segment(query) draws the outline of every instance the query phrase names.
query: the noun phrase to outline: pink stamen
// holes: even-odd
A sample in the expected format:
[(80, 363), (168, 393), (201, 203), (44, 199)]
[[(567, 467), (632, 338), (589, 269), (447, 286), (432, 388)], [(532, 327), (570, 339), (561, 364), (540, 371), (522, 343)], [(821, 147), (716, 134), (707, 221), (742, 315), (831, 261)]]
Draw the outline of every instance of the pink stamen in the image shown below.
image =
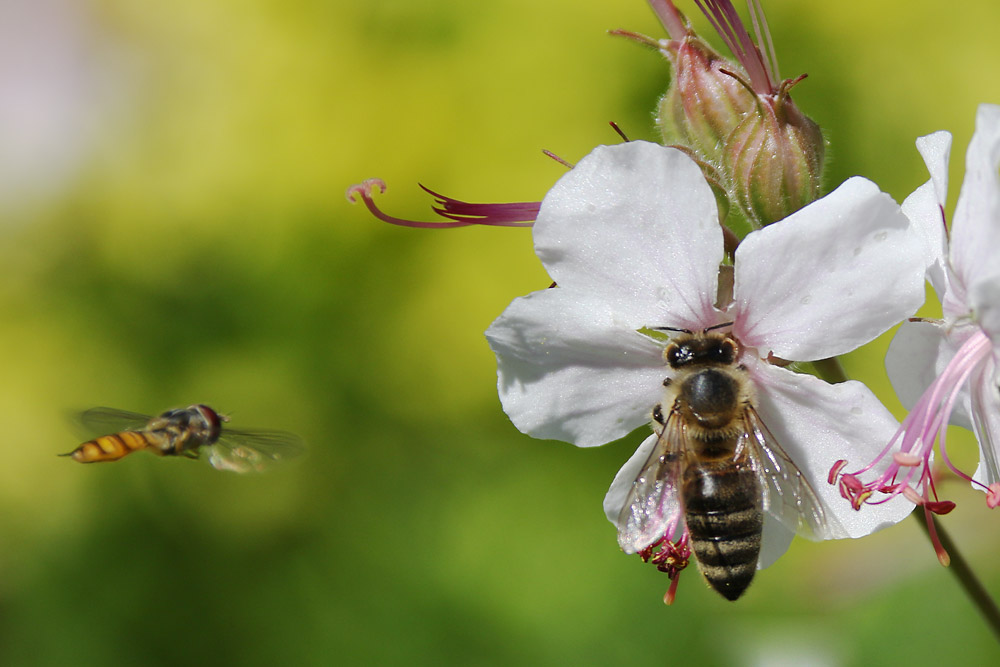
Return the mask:
[[(705, 15), (731, 51), (746, 71), (750, 79), (750, 85), (754, 92), (761, 95), (776, 93), (777, 72), (773, 72), (748, 33), (732, 3), (728, 0), (695, 0), (696, 4)], [(762, 22), (766, 29), (766, 21), (761, 10), (758, 17), (754, 14), (754, 23)]]
[[(773, 41), (760, 0), (748, 0), (748, 6), (758, 45), (764, 53), (765, 66), (773, 82), (780, 80), (776, 51), (774, 47)], [(804, 73), (797, 81), (805, 77)]]
[(660, 21), (670, 38), (675, 40), (679, 40), (691, 34), (682, 15), (673, 4), (670, 0), (649, 0), (649, 4)]
[[(930, 471), (930, 460), (935, 440), (939, 443), (940, 456), (946, 467), (960, 477), (987, 489), (987, 504), (1000, 505), (1000, 484), (987, 488), (953, 465), (947, 453), (947, 427), (959, 396), (972, 374), (991, 353), (992, 343), (982, 330), (978, 330), (965, 341), (949, 364), (927, 389), (887, 445), (874, 460), (858, 471), (845, 474), (843, 461), (839, 461), (831, 468), (828, 479), (831, 484), (838, 484), (841, 494), (857, 510), (864, 504), (880, 504), (900, 494), (915, 504), (923, 507), (928, 517), (928, 526), (940, 560), (946, 565), (949, 557), (938, 541), (930, 518), (930, 514), (946, 514), (956, 506), (953, 502), (938, 500), (934, 479)], [(891, 453), (891, 461), (883, 473), (870, 482), (862, 482), (859, 478)], [(871, 499), (876, 490), (883, 496)]]
[(463, 223), (495, 226), (528, 227), (532, 226), (540, 208), (540, 202), (493, 203), (489, 204), (470, 203), (447, 197), (420, 185), (423, 190), (435, 198), (437, 206), (431, 207), (434, 211), (443, 217)]
[(679, 538), (675, 541), (670, 537), (675, 534), (680, 525), (681, 517), (678, 512), (668, 523), (664, 536), (655, 542), (638, 552), (641, 559), (655, 565), (659, 571), (666, 573), (671, 581), (670, 585), (664, 596), (664, 603), (668, 605), (672, 604), (675, 598), (680, 573), (689, 565), (691, 554), (689, 543), (689, 534), (685, 526)]
[(928, 501), (924, 503), (924, 507), (929, 511), (939, 515), (944, 515), (949, 513), (957, 506), (953, 501)]
[(938, 559), (941, 564), (947, 568), (950, 564), (950, 557), (941, 543), (936, 530), (936, 526), (931, 512), (925, 505), (925, 518), (927, 525), (928, 533)]
[(851, 474), (844, 474), (841, 478), (841, 485), (852, 492), (859, 492), (865, 487), (856, 476)]
[(989, 508), (994, 509), (1000, 505), (1000, 483), (993, 483), (987, 487), (986, 501)]
[(847, 463), (846, 459), (840, 459), (834, 463), (830, 470), (828, 474), (828, 483), (832, 485), (834, 484), (839, 473), (846, 465)]
[(540, 202), (530, 202), (487, 204), (468, 203), (441, 195), (421, 185), (420, 187), (435, 198), (437, 204), (431, 209), (449, 221), (416, 221), (399, 218), (385, 213), (374, 203), (373, 192), (376, 187), (381, 194), (387, 190), (385, 182), (377, 178), (372, 178), (348, 188), (346, 194), (348, 201), (356, 202), (358, 196), (371, 213), (380, 220), (394, 225), (417, 228), (451, 228), (475, 225), (515, 227), (530, 227), (533, 223), (540, 207)]
[(922, 461), (922, 458), (912, 453), (894, 452), (893, 457), (894, 461), (901, 466), (906, 466), (911, 467), (920, 465)]
[(676, 596), (676, 592), (679, 581), (679, 572), (678, 575), (673, 578), (669, 587), (664, 596), (664, 604), (668, 606), (672, 605), (674, 601)]
[(924, 499), (916, 490), (909, 486), (905, 486), (902, 490), (903, 495), (915, 505), (919, 506), (924, 504)]

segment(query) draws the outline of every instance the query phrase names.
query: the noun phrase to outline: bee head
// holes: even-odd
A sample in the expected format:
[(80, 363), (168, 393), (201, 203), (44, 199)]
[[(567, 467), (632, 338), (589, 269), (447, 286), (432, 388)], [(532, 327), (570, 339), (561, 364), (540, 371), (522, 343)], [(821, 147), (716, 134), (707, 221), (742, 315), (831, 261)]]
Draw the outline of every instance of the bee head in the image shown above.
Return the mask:
[(678, 338), (668, 345), (664, 352), (664, 357), (669, 366), (674, 369), (679, 369), (693, 364), (704, 365), (715, 365), (728, 366), (734, 364), (738, 356), (738, 343), (728, 335), (720, 333), (701, 333), (686, 335)]

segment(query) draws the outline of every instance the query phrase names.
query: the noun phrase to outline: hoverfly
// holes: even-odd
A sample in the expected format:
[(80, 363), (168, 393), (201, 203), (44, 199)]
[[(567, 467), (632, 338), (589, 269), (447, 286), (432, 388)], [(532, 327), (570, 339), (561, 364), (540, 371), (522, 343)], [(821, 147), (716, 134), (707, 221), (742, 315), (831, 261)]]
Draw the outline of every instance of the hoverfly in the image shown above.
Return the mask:
[(746, 369), (738, 363), (739, 343), (726, 333), (707, 331), (696, 333), (684, 330), (664, 350), (664, 358), (674, 374), (664, 381), (665, 399), (653, 409), (654, 430), (659, 438), (632, 487), (618, 520), (620, 545), (628, 553), (639, 553), (649, 544), (663, 537), (679, 516), (683, 518), (700, 571), (711, 586), (730, 601), (738, 599), (755, 576), (760, 554), (765, 510), (779, 518), (782, 523), (807, 535), (819, 536), (825, 533), (824, 508), (810, 484), (764, 425), (756, 411), (754, 389)]
[(79, 421), (89, 430), (105, 434), (83, 443), (74, 450), (60, 456), (68, 456), (81, 463), (115, 461), (135, 451), (145, 449), (161, 456), (183, 456), (187, 458), (199, 458), (203, 449), (209, 452), (208, 461), (214, 468), (238, 472), (261, 471), (287, 459), (300, 455), (305, 450), (302, 441), (297, 435), (280, 431), (231, 429), (222, 425), (230, 419), (205, 405), (198, 404), (183, 408), (169, 410), (156, 417), (104, 407), (93, 408), (79, 415)]

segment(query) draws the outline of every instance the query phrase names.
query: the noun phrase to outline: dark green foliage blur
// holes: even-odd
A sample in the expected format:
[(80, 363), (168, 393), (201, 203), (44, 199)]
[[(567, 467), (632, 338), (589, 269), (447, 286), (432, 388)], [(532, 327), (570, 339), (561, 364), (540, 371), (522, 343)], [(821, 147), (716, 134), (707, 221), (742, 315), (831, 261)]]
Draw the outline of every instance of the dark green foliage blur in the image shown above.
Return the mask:
[[(0, 388), (0, 665), (673, 664), (860, 664), (886, 654), (911, 663), (985, 661), (995, 644), (912, 521), (855, 543), (796, 543), (735, 605), (708, 590), (692, 566), (682, 577), (675, 606), (662, 605), (667, 578), (620, 551), (600, 505), (607, 486), (644, 434), (592, 451), (529, 439), (509, 424), (495, 395), (495, 364), (482, 333), (512, 298), (550, 284), (532, 252), (529, 230), (475, 229), (424, 231), (386, 226), (343, 199), (345, 187), (375, 175), (389, 182), (378, 203), (399, 216), (429, 219), (428, 202), (416, 182), (469, 201), (537, 201), (565, 169), (539, 152), (546, 148), (573, 163), (598, 144), (615, 142), (612, 119), (633, 139), (655, 138), (651, 113), (669, 78), (660, 56), (603, 31), (622, 27), (661, 38), (662, 31), (643, 0), (626, 2), (254, 1), (148, 3), (47, 1), (34, 10), (0, 10), (0, 23), (28, 22), (15, 46), (36, 69), (3, 90), (29, 109), (23, 116), (0, 115), (0, 137), (25, 136), (17, 121), (37, 130), (46, 149), (1, 150), (0, 336), (6, 381)], [(830, 188), (852, 174), (868, 175), (899, 200), (927, 178), (912, 141), (936, 129), (953, 130), (952, 203), (978, 102), (1000, 102), (1000, 81), (978, 64), (998, 62), (1000, 7), (986, 0), (948, 5), (927, 1), (809, 3), (764, 0), (784, 77), (809, 72), (794, 98), (828, 133)], [(93, 435), (74, 430), (71, 413), (98, 405), (150, 413), (201, 402), (231, 415), (233, 425), (295, 431), (310, 445), (307, 457), (260, 476), (236, 476), (199, 463), (137, 453), (117, 463), (84, 466), (57, 456)], [(1000, 595), (995, 513), (961, 483), (945, 481), (941, 490), (960, 505), (944, 522), (994, 595)], [(881, 367), (887, 338), (846, 359), (847, 370), (899, 411)], [(677, 1), (701, 29), (708, 28), (690, 1)]]

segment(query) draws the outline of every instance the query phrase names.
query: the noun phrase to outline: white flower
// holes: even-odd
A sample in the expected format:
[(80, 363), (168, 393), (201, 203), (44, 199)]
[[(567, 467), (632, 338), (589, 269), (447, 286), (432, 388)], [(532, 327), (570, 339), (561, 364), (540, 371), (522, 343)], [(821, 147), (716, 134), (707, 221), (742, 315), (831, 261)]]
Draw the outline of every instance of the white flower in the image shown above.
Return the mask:
[[(542, 203), (533, 232), (536, 252), (557, 286), (515, 299), (486, 333), (498, 361), (499, 394), (506, 413), (520, 430), (535, 437), (563, 440), (585, 448), (610, 442), (651, 421), (652, 408), (663, 400), (664, 382), (673, 373), (663, 359), (664, 342), (642, 332), (663, 326), (697, 331), (729, 322), (757, 397), (756, 411), (819, 496), (827, 517), (824, 538), (860, 537), (899, 520), (913, 508), (908, 502), (889, 503), (879, 512), (857, 513), (837, 498), (837, 490), (826, 483), (828, 471), (836, 459), (875, 456), (899, 424), (861, 382), (833, 384), (771, 364), (768, 360), (812, 361), (843, 354), (865, 344), (914, 312), (923, 299), (924, 246), (895, 202), (868, 180), (853, 177), (832, 193), (781, 221), (748, 235), (735, 253), (733, 299), (717, 308), (718, 282), (725, 251), (714, 196), (696, 164), (680, 151), (641, 141), (595, 149), (553, 187)], [(618, 473), (604, 501), (608, 518), (615, 524), (633, 482), (656, 441), (652, 434)], [(765, 519), (761, 568), (773, 562), (789, 545), (793, 532), (769, 515)]]
[[(918, 139), (917, 144), (932, 178), (908, 197), (902, 208), (924, 235), (932, 265), (927, 275), (942, 303), (944, 321), (917, 321), (904, 323), (892, 342), (886, 360), (888, 375), (900, 399), (911, 411), (892, 443), (894, 463), (872, 482), (861, 483), (859, 478), (868, 468), (852, 473), (854, 489), (869, 503), (881, 501), (886, 495), (872, 495), (873, 490), (890, 495), (903, 493), (925, 508), (939, 513), (950, 510), (954, 503), (937, 501), (929, 469), (934, 440), (939, 438), (941, 458), (955, 473), (987, 493), (987, 502), (992, 508), (1000, 504), (1000, 393), (997, 361), (1000, 357), (1000, 140), (1000, 107), (985, 104), (978, 108), (975, 131), (966, 157), (966, 173), (949, 235), (943, 209), (947, 191), (947, 165), (952, 135), (943, 131)], [(977, 471), (971, 476), (955, 467), (947, 456), (945, 430), (949, 422), (973, 430), (980, 445), (980, 462)]]

